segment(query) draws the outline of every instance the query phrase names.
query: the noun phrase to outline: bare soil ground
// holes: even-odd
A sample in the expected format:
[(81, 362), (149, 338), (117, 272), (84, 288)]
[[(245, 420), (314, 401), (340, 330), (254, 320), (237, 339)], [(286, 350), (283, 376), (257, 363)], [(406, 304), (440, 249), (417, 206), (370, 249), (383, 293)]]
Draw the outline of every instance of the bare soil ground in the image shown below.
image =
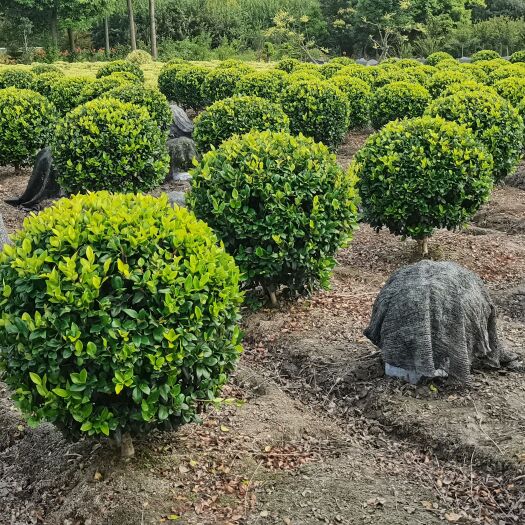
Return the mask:
[[(416, 260), (415, 244), (361, 225), (350, 248), (340, 252), (331, 290), (294, 302), (283, 301), (280, 308), (245, 312), (245, 356), (225, 395), (237, 402), (207, 414), (202, 425), (188, 425), (172, 432), (156, 432), (136, 443), (137, 457), (130, 462), (120, 461), (109, 442), (88, 440), (68, 444), (50, 424), (31, 431), (9, 401), (5, 386), (0, 388), (0, 524), (101, 525), (174, 523), (195, 524), (318, 524), (431, 525), (439, 523), (497, 524), (525, 524), (525, 374), (516, 372), (477, 372), (469, 389), (456, 391), (445, 383), (428, 383), (415, 387), (385, 378), (377, 351), (363, 336), (375, 297), (389, 275), (399, 267)], [(482, 275), (499, 307), (500, 329), (510, 349), (525, 356), (525, 192), (516, 185), (496, 188), (491, 202), (478, 215), (471, 226), (462, 232), (437, 232), (431, 243), (432, 258), (456, 261)], [(29, 173), (15, 178), (9, 169), (0, 170), (0, 209), (9, 230), (19, 229), (26, 212), (4, 205), (3, 198), (22, 192)], [(345, 166), (366, 137), (355, 133), (340, 150), (339, 160)]]

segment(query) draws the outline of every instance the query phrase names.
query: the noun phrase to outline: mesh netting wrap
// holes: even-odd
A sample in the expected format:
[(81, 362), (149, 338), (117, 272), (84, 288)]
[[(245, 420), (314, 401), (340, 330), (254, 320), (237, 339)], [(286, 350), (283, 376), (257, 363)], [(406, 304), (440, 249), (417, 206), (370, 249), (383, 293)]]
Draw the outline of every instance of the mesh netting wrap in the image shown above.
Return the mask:
[(469, 383), (471, 367), (497, 368), (512, 360), (512, 356), (505, 351), (497, 333), (495, 308), (481, 279), (475, 274), (452, 262), (422, 261), (399, 270), (387, 282), (375, 302), (369, 327), (365, 331), (365, 335), (382, 351), (387, 375), (403, 376), (398, 374), (399, 370), (406, 372), (406, 378), (415, 383), (422, 377), (449, 376), (454, 382)]

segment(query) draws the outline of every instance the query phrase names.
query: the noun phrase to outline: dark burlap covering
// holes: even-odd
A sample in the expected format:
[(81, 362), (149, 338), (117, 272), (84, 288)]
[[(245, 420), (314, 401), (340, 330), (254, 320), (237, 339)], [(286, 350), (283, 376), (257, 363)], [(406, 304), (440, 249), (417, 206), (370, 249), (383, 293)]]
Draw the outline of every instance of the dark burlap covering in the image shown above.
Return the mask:
[(481, 279), (475, 274), (452, 262), (422, 261), (399, 270), (387, 282), (375, 302), (369, 327), (365, 331), (365, 335), (381, 350), (386, 364), (413, 372), (416, 377), (433, 377), (439, 374), (440, 369), (445, 371), (454, 382), (468, 383), (472, 367), (498, 368), (513, 358), (503, 348), (497, 333), (495, 308)]

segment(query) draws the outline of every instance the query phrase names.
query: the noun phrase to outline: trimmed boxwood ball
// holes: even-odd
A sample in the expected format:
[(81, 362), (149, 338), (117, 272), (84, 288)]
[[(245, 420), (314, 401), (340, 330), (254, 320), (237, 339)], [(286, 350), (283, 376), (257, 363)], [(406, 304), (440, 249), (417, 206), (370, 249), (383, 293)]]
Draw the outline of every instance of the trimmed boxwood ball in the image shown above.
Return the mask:
[(373, 85), (374, 89), (378, 89), (384, 86), (393, 82), (410, 81), (410, 77), (408, 74), (408, 70), (403, 70), (399, 68), (395, 67), (396, 68), (389, 68), (381, 69), (373, 81)]
[(350, 65), (355, 63), (356, 62), (352, 59), (346, 56), (340, 56), (332, 58), (329, 62), (332, 63), (341, 64), (344, 66)]
[(453, 95), (437, 99), (431, 103), (427, 110), (428, 115), (442, 117), (450, 121), (454, 121), (469, 127), (492, 155), (494, 159), (494, 176), (497, 181), (512, 173), (520, 160), (524, 141), (524, 123), (517, 109), (513, 107), (510, 103), (498, 95), (486, 90), (478, 91), (460, 91)]
[(456, 229), (461, 226), (487, 201), (491, 191), (493, 162), (492, 157), (467, 127), (443, 119), (425, 116), (419, 118), (392, 122), (370, 137), (357, 155), (350, 169), (359, 179), (358, 188), (365, 219), (376, 231), (385, 226), (394, 234), (421, 240), (431, 236), (436, 228)]
[(43, 73), (36, 76), (34, 81), (33, 81), (31, 89), (35, 91), (48, 98), (50, 98), (53, 83), (57, 80), (66, 76), (62, 73), (54, 72)]
[(520, 63), (525, 62), (525, 50), (520, 50), (522, 51), (517, 51), (513, 53), (510, 57), (510, 62), (513, 63)]
[(148, 191), (154, 188), (166, 178), (169, 168), (169, 158), (166, 145), (166, 136), (144, 107), (110, 98), (101, 98), (86, 103), (67, 114), (58, 124), (52, 143), (53, 156), (57, 170), (59, 183), (64, 190), (72, 193), (79, 192), (104, 190), (124, 192)]
[(326, 63), (322, 65), (318, 68), (322, 76), (326, 79), (330, 79), (340, 71), (345, 65), (340, 63), (330, 61), (330, 62)]
[(512, 77), (517, 78), (521, 77), (525, 78), (525, 64), (521, 63), (509, 64), (508, 63), (504, 66), (498, 67), (490, 73), (489, 78), (489, 82), (493, 84), (502, 79)]
[(294, 82), (302, 80), (325, 81), (324, 77), (320, 73), (319, 71), (308, 69), (298, 69), (288, 75), (287, 82), (288, 83)]
[(87, 84), (82, 90), (80, 97), (82, 103), (95, 99), (104, 94), (117, 87), (131, 83), (127, 80), (116, 77), (115, 78), (113, 73), (112, 75), (101, 77)]
[(165, 96), (156, 89), (150, 88), (140, 85), (124, 85), (110, 90), (100, 98), (111, 98), (145, 107), (148, 111), (152, 119), (155, 120), (160, 128), (165, 131), (169, 129), (173, 119), (171, 109)]
[(199, 218), (206, 221), (224, 243), (227, 251), (234, 256), (249, 286), (262, 285), (274, 300), (278, 285), (287, 285), (291, 290), (301, 292), (306, 288), (328, 285), (336, 251), (350, 241), (356, 222), (357, 211), (355, 201), (354, 180), (338, 166), (335, 156), (323, 145), (303, 136), (265, 131), (235, 136), (216, 149), (205, 154), (201, 162), (192, 172), (192, 189), (189, 196), (189, 204)]
[(138, 49), (140, 50), (135, 50), (131, 52), (126, 56), (126, 60), (135, 64), (139, 65), (152, 63), (153, 61), (151, 54), (146, 51)]
[(373, 128), (378, 129), (390, 121), (397, 119), (419, 117), (423, 114), (431, 100), (428, 90), (419, 84), (413, 84), (409, 82), (395, 82), (378, 89), (373, 95), (370, 104), (370, 118)]
[(55, 106), (59, 114), (63, 115), (70, 111), (79, 105), (84, 102), (84, 93), (88, 86), (96, 81), (90, 78), (84, 77), (57, 77), (48, 84), (49, 88), (46, 95)]
[(443, 91), (451, 85), (457, 83), (461, 83), (467, 80), (475, 80), (473, 76), (464, 71), (452, 70), (442, 70), (444, 71), (439, 71), (430, 77), (426, 86), (433, 98), (439, 97)]
[(443, 60), (437, 63), (434, 67), (438, 70), (444, 71), (445, 70), (451, 71), (452, 70), (461, 70), (461, 63), (454, 59), (446, 59), (448, 60)]
[(235, 94), (255, 96), (274, 101), (278, 100), (287, 81), (288, 75), (283, 71), (275, 69), (271, 70), (257, 71), (244, 75), (238, 82), (235, 90)]
[(20, 89), (31, 89), (35, 76), (32, 72), (16, 67), (0, 68), (0, 89), (12, 87)]
[(239, 70), (243, 74), (248, 74), (255, 69), (245, 62), (241, 60), (235, 59), (228, 59), (223, 61), (222, 61), (217, 65), (217, 69), (235, 69)]
[(211, 105), (195, 119), (193, 137), (199, 151), (203, 152), (220, 145), (223, 141), (228, 139), (235, 134), (241, 135), (254, 130), (259, 131), (269, 130), (274, 131), (289, 131), (289, 119), (279, 104), (258, 97), (246, 96), (234, 96), (234, 97), (218, 101)]
[(473, 64), (477, 67), (481, 68), (486, 73), (490, 76), (495, 70), (505, 67), (511, 66), (508, 61), (502, 58), (495, 59), (486, 61), (479, 61)]
[(280, 101), (284, 111), (290, 119), (290, 128), (293, 135), (301, 133), (332, 148), (336, 147), (343, 142), (349, 125), (350, 109), (350, 104), (345, 94), (339, 89), (327, 81), (320, 81), (312, 79), (307, 79), (290, 82), (284, 90)]
[(349, 121), (349, 128), (352, 129), (362, 128), (368, 124), (369, 118), (370, 103), (372, 95), (372, 91), (370, 85), (366, 82), (358, 78), (349, 76), (345, 76), (339, 74), (331, 78), (331, 83), (342, 91), (347, 97), (350, 106)]
[(489, 84), (489, 76), (487, 72), (481, 67), (482, 62), (478, 62), (476, 63), (465, 63), (461, 64), (457, 71), (465, 71), (469, 77), (471, 77), (477, 81), (483, 84)]
[(176, 92), (176, 76), (178, 72), (190, 66), (185, 62), (167, 63), (160, 71), (158, 79), (158, 88), (166, 97), (170, 101), (174, 101), (177, 95)]
[(454, 58), (451, 54), (444, 52), (437, 52), (430, 54), (426, 59), (426, 64), (427, 64), (431, 66), (435, 66), (440, 62), (446, 60), (454, 60)]
[(303, 63), (297, 59), (293, 58), (286, 57), (284, 58), (283, 58), (277, 63), (275, 67), (280, 70), (290, 73), (300, 64)]
[(422, 66), (422, 64), (419, 60), (415, 59), (414, 59), (404, 58), (406, 59), (401, 59), (396, 62), (396, 65), (401, 68), (404, 69), (418, 68)]
[(100, 78), (111, 75), (112, 73), (119, 72), (128, 72), (132, 74), (138, 78), (142, 82), (144, 82), (144, 73), (140, 67), (140, 66), (135, 63), (124, 60), (117, 60), (108, 63), (102, 66), (98, 71), (96, 75), (97, 78)]
[(43, 63), (39, 63), (34, 65), (31, 67), (31, 72), (35, 75), (39, 75), (51, 72), (54, 72), (59, 74), (64, 72), (59, 68), (59, 67), (53, 64)]
[(243, 71), (237, 68), (216, 68), (208, 73), (201, 87), (201, 96), (211, 103), (223, 99), (232, 97), (235, 93), (237, 84), (241, 79), (243, 75)]
[(238, 285), (239, 273), (233, 259), (219, 244), (209, 227), (184, 208), (172, 208), (165, 197), (158, 199), (151, 196), (100, 192), (60, 200), (55, 205), (27, 218), (23, 229), (13, 236), (13, 246), (5, 246), (0, 255), (0, 366), (3, 380), (12, 388), (15, 402), (33, 426), (44, 420), (53, 423), (70, 435), (113, 435), (116, 431), (137, 433), (161, 425), (178, 425), (198, 419), (197, 413), (214, 399), (232, 371), (242, 350), (237, 326), (241, 296)]
[(465, 80), (464, 82), (456, 83), (450, 85), (441, 93), (441, 97), (444, 97), (455, 94), (461, 91), (473, 91), (475, 92), (484, 90), (497, 95), (497, 91), (493, 87), (482, 84), (474, 80)]
[(379, 71), (377, 67), (370, 67), (364, 66), (357, 64), (353, 64), (340, 69), (336, 76), (349, 76), (353, 77), (358, 78), (366, 82), (372, 86), (377, 75), (378, 75)]
[(190, 108), (195, 110), (199, 110), (203, 108), (208, 104), (208, 100), (202, 89), (204, 82), (211, 69), (201, 66), (191, 65), (179, 69), (173, 79), (173, 83), (171, 87), (173, 94), (173, 101), (185, 108)]
[(54, 107), (45, 97), (34, 91), (30, 90), (12, 88), (0, 89), (0, 165), (12, 165), (17, 168), (30, 162), (38, 151), (46, 145), (53, 132), (56, 119), (56, 112)]
[(472, 62), (487, 61), (501, 58), (501, 55), (497, 52), (493, 50), (480, 50), (472, 55), (471, 58)]
[(525, 77), (508, 77), (494, 83), (493, 87), (498, 93), (501, 96), (510, 102), (513, 106), (518, 106), (519, 104), (525, 96)]

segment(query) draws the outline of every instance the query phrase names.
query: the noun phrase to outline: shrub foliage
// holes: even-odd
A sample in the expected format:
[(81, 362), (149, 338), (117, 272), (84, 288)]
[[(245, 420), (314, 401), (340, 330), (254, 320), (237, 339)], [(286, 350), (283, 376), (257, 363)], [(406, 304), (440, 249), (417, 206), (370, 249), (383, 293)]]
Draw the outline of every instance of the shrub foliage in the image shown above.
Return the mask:
[(215, 150), (208, 152), (193, 172), (193, 181), (189, 201), (197, 216), (207, 222), (223, 241), (228, 252), (233, 255), (250, 285), (262, 284), (270, 293), (280, 285), (286, 285), (296, 292), (319, 284), (327, 286), (336, 250), (350, 240), (356, 217), (354, 182), (337, 164), (335, 157), (325, 146), (301, 135), (297, 137), (284, 133), (264, 131), (231, 138)]
[(281, 105), (290, 119), (290, 127), (293, 134), (303, 134), (325, 144), (330, 147), (337, 147), (343, 140), (349, 125), (350, 111), (350, 104), (344, 93), (327, 81), (320, 81), (313, 79), (306, 79), (290, 82), (283, 92), (281, 99)]
[(18, 67), (8, 67), (0, 69), (0, 89), (12, 87), (20, 89), (31, 89), (35, 76), (32, 72), (24, 70)]
[(269, 130), (274, 131), (289, 131), (289, 119), (279, 105), (262, 98), (249, 96), (237, 96), (215, 102), (195, 119), (195, 127), (193, 137), (200, 151), (205, 151), (218, 146), (225, 140), (236, 134), (240, 135), (254, 130), (259, 131)]
[(431, 98), (427, 89), (418, 84), (413, 84), (409, 82), (395, 82), (378, 89), (373, 95), (370, 106), (370, 115), (372, 126), (377, 130), (387, 123), (393, 120), (404, 118), (418, 117), (422, 115), (430, 102)]
[(178, 424), (194, 420), (199, 407), (213, 399), (233, 368), (241, 350), (237, 319), (241, 297), (238, 286), (239, 273), (232, 258), (218, 244), (210, 228), (185, 209), (170, 207), (166, 198), (156, 199), (150, 196), (101, 192), (64, 199), (25, 222), (24, 229), (13, 236), (14, 246), (7, 246), (0, 254), (0, 365), (4, 379), (13, 389), (15, 402), (33, 425), (44, 419), (73, 434), (81, 433), (109, 435), (117, 430), (134, 432), (165, 423)]
[(144, 82), (144, 74), (140, 66), (136, 63), (125, 60), (117, 60), (108, 63), (102, 66), (98, 71), (96, 76), (99, 78), (110, 75), (117, 72), (128, 72), (135, 76), (142, 82)]
[(16, 167), (26, 164), (31, 160), (38, 150), (47, 145), (48, 140), (53, 133), (56, 115), (54, 106), (44, 97), (38, 93), (30, 90), (11, 88), (0, 90), (0, 165), (12, 165)]
[(394, 234), (420, 239), (428, 238), (436, 228), (454, 229), (465, 223), (488, 198), (492, 187), (492, 177), (493, 161), (491, 156), (467, 127), (442, 119), (425, 116), (415, 119), (392, 122), (370, 137), (356, 157), (350, 169), (359, 179), (358, 186), (364, 212), (364, 218), (377, 230), (385, 226)]
[(438, 99), (432, 102), (427, 111), (429, 115), (442, 117), (448, 120), (464, 124), (473, 130), (474, 134), (487, 148), (494, 158), (494, 175), (496, 179), (500, 179), (511, 173), (515, 168), (521, 156), (524, 138), (524, 124), (518, 110), (502, 97), (487, 90), (478, 91), (460, 91), (453, 95)]
[(141, 106), (147, 109), (151, 118), (156, 121), (159, 127), (166, 132), (169, 129), (172, 122), (172, 115), (170, 107), (166, 98), (161, 92), (156, 89), (150, 88), (140, 85), (123, 85), (112, 89), (102, 96), (105, 98), (111, 98)]
[(68, 114), (59, 123), (52, 143), (53, 153), (61, 187), (70, 192), (107, 190), (127, 192), (146, 191), (152, 189), (166, 177), (169, 166), (169, 159), (166, 146), (166, 137), (145, 108), (110, 98), (101, 98), (83, 104)]

